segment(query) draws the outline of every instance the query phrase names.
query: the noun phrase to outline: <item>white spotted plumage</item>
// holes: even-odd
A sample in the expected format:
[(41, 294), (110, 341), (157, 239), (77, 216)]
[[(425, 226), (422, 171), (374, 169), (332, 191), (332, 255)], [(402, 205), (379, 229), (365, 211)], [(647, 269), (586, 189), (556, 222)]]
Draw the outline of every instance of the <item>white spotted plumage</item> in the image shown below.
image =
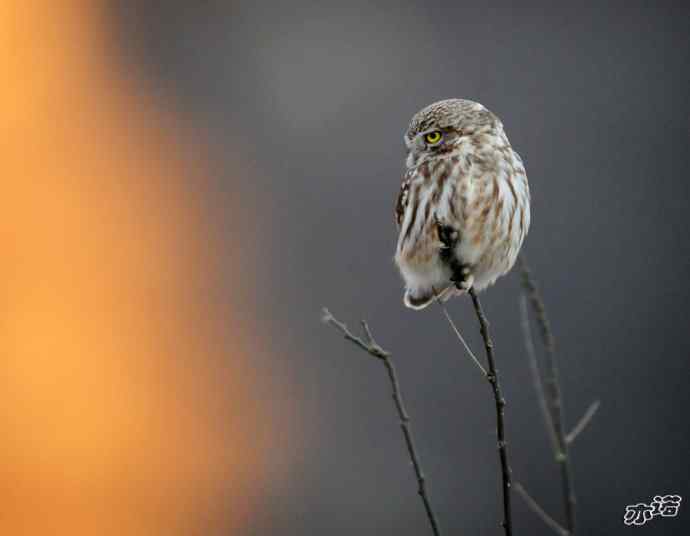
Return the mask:
[[(396, 206), (396, 213), (399, 232), (395, 256), (395, 261), (405, 282), (405, 304), (416, 309), (424, 308), (436, 297), (446, 299), (472, 286), (481, 291), (512, 268), (528, 230), (530, 221), (530, 201), (527, 179), (521, 158), (512, 149), (498, 118), (481, 105), (467, 100), (453, 99), (429, 105), (415, 115), (405, 135), (405, 142), (408, 149), (407, 168)], [(444, 244), (439, 234), (439, 226), (450, 229), (458, 239), (453, 242), (452, 251), (444, 251)], [(464, 278), (460, 286), (452, 282), (453, 266), (462, 265)], [(429, 146), (423, 139), (430, 132), (442, 132), (442, 141)]]

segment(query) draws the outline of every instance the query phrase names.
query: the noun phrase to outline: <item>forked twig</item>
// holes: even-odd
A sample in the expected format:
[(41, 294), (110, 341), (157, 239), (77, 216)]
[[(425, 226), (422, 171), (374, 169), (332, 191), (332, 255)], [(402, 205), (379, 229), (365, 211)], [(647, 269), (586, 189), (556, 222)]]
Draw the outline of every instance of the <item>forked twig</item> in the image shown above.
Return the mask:
[(545, 524), (561, 536), (570, 536), (570, 533), (565, 529), (546, 512), (531, 496), (519, 482), (513, 482), (513, 488), (523, 499), (528, 507), (540, 517)]
[(398, 414), (406, 445), (414, 470), (418, 485), (418, 492), (424, 505), (427, 517), (434, 535), (440, 536), (441, 532), (426, 489), (426, 480), (421, 467), (410, 427), (410, 420), (404, 405), (394, 365), (390, 353), (384, 350), (376, 343), (366, 322), (361, 322), (364, 335), (364, 339), (358, 337), (351, 333), (345, 324), (338, 320), (324, 307), (322, 318), (324, 323), (332, 325), (342, 333), (345, 338), (371, 355), (376, 358), (382, 360), (387, 370), (391, 385), (393, 397)]
[(560, 468), (562, 491), (564, 502), (566, 522), (566, 528), (570, 534), (574, 534), (576, 523), (575, 513), (576, 501), (568, 453), (568, 444), (565, 439), (565, 434), (563, 421), (560, 386), (558, 376), (558, 370), (555, 358), (555, 342), (545, 310), (544, 303), (524, 259), (521, 255), (518, 261), (521, 270), (522, 282), (526, 295), (532, 306), (540, 328), (541, 337), (546, 351), (545, 362), (545, 376), (543, 384), (555, 433), (556, 440), (555, 459)]
[(511, 475), (508, 462), (507, 443), (505, 439), (504, 411), (505, 401), (502, 395), (495, 363), (494, 346), (489, 333), (489, 325), (479, 300), (474, 289), (470, 288), (468, 292), (472, 300), (476, 315), (480, 325), (480, 330), (484, 343), (487, 358), (488, 370), (486, 377), (491, 386), (494, 397), (496, 412), (496, 422), (497, 440), (502, 478), (504, 519), (502, 523), (506, 536), (512, 536), (511, 497)]
[(576, 525), (576, 499), (572, 478), (568, 446), (584, 429), (591, 420), (599, 407), (599, 401), (592, 404), (569, 434), (565, 434), (564, 427), (558, 369), (555, 357), (555, 342), (546, 313), (544, 303), (524, 257), (521, 255), (518, 260), (525, 297), (530, 301), (539, 325), (541, 338), (546, 351), (545, 360), (545, 372), (543, 382), (538, 369), (527, 316), (523, 297), (523, 327), (528, 354), (535, 379), (535, 386), (541, 403), (545, 398), (544, 407), (548, 408), (544, 413), (544, 419), (552, 441), (555, 459), (560, 468), (562, 492), (565, 511), (567, 533), (574, 536)]

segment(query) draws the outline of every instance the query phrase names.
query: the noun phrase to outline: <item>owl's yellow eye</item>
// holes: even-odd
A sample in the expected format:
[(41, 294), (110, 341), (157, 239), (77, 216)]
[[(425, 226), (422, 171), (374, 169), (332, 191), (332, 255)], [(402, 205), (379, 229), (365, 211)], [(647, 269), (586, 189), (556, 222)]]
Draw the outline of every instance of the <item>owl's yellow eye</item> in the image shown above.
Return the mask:
[(426, 143), (430, 144), (434, 144), (438, 143), (441, 139), (442, 135), (440, 131), (432, 131), (434, 132), (427, 133), (424, 137)]

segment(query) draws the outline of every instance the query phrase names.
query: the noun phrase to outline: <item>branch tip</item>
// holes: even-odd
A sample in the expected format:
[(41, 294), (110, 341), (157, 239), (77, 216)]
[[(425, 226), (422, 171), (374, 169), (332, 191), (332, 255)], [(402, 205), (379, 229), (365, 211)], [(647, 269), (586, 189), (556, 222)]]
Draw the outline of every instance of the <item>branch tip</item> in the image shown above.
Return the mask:
[(588, 425), (591, 421), (597, 412), (600, 406), (600, 401), (596, 400), (591, 404), (573, 428), (570, 433), (566, 434), (565, 440), (568, 444), (572, 443)]

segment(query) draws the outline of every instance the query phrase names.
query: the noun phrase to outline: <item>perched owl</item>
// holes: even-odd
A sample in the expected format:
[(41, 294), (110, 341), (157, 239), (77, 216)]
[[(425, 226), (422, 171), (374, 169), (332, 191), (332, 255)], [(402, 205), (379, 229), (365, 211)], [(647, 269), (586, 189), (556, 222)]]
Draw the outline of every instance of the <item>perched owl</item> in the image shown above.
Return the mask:
[(414, 115), (403, 139), (407, 148), (406, 170), (396, 205), (396, 220), (399, 234), (395, 254), (395, 261), (405, 282), (404, 304), (414, 309), (423, 309), (436, 298), (444, 300), (473, 288), (480, 291), (512, 268), (529, 227), (530, 219), (530, 197), (527, 178), (522, 160), (512, 148), (499, 119), (479, 103), (458, 99), (450, 99), (431, 104)]

